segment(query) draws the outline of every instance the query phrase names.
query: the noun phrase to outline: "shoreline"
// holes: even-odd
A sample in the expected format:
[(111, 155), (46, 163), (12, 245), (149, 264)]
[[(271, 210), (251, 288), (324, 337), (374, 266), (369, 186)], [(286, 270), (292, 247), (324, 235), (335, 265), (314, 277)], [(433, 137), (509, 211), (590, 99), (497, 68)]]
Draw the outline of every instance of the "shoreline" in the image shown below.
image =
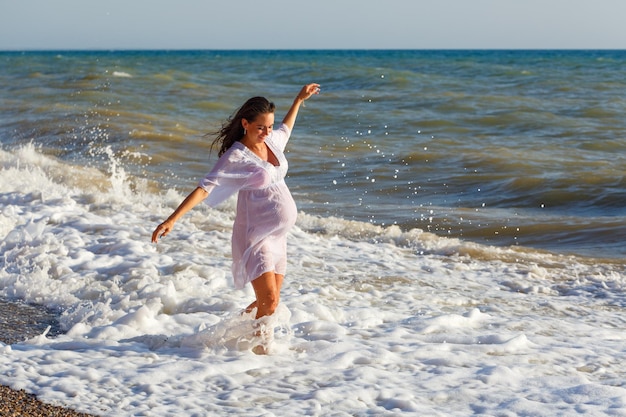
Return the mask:
[(97, 416), (76, 411), (72, 409), (60, 406), (48, 404), (39, 400), (35, 395), (22, 390), (15, 390), (7, 386), (0, 385), (0, 417), (97, 417)]
[[(47, 308), (16, 301), (10, 301), (0, 298), (0, 344), (11, 345), (42, 334), (50, 327), (49, 334), (53, 336), (62, 333), (56, 318), (56, 313)], [(70, 408), (46, 403), (38, 399), (35, 394), (29, 393), (23, 390), (17, 390), (5, 385), (0, 385), (0, 417), (96, 417), (95, 415), (79, 412)]]

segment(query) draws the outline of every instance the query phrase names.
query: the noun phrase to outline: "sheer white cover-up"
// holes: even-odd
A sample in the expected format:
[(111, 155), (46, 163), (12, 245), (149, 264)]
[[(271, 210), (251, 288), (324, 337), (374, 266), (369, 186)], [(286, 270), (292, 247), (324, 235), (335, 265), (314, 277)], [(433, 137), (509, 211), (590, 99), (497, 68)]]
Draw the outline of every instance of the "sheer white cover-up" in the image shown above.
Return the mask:
[(236, 213), (232, 235), (232, 271), (235, 287), (240, 289), (264, 273), (272, 271), (283, 276), (286, 271), (286, 238), (288, 232), (296, 222), (297, 208), (289, 190), (284, 180), (288, 167), (284, 151), (291, 132), (288, 126), (282, 124), (268, 136), (265, 142), (279, 162), (277, 166), (261, 159), (240, 142), (237, 142), (221, 156), (212, 170), (197, 185), (209, 193), (205, 202), (213, 208), (238, 192)]

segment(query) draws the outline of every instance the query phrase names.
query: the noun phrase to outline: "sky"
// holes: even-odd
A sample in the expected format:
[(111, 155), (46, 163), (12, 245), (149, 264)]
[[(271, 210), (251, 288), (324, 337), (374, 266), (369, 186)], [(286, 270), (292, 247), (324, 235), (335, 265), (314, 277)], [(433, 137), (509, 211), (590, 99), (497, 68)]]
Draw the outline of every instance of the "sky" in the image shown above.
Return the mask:
[(0, 0), (0, 50), (185, 49), (626, 49), (626, 0), (282, 0), (251, 1), (244, 0)]

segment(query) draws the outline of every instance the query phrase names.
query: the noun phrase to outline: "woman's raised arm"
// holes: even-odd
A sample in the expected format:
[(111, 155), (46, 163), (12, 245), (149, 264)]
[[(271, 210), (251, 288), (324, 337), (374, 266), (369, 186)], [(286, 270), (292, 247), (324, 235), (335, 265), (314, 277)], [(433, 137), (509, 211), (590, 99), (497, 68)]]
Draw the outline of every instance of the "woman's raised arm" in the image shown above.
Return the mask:
[(306, 100), (315, 94), (319, 94), (320, 90), (320, 84), (315, 83), (304, 85), (294, 100), (292, 105), (283, 119), (282, 123), (288, 126), (291, 131), (294, 126), (300, 106)]

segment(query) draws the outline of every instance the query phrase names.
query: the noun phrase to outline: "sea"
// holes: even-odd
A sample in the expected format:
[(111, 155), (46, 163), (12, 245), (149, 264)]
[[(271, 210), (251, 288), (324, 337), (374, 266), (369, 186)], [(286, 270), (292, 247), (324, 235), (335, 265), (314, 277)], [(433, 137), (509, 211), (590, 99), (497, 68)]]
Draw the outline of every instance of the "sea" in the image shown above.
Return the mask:
[[(43, 401), (102, 416), (626, 416), (626, 50), (217, 50), (213, 51), (0, 51), (0, 300), (56, 312), (56, 323), (37, 335), (0, 344), (0, 384), (34, 393)], [(236, 202), (234, 198), (214, 209), (198, 204), (158, 245), (150, 242), (153, 229), (170, 214), (218, 159), (211, 145), (215, 133), (247, 98), (261, 94), (275, 103), (278, 124), (303, 84), (319, 82), (322, 91), (302, 105), (287, 150), (290, 171), (286, 180), (299, 209), (298, 222), (288, 237), (288, 269), (277, 312), (261, 324), (274, 333), (267, 356), (253, 353), (259, 323), (242, 310), (255, 298), (251, 287), (235, 291), (230, 273), (230, 238)]]

